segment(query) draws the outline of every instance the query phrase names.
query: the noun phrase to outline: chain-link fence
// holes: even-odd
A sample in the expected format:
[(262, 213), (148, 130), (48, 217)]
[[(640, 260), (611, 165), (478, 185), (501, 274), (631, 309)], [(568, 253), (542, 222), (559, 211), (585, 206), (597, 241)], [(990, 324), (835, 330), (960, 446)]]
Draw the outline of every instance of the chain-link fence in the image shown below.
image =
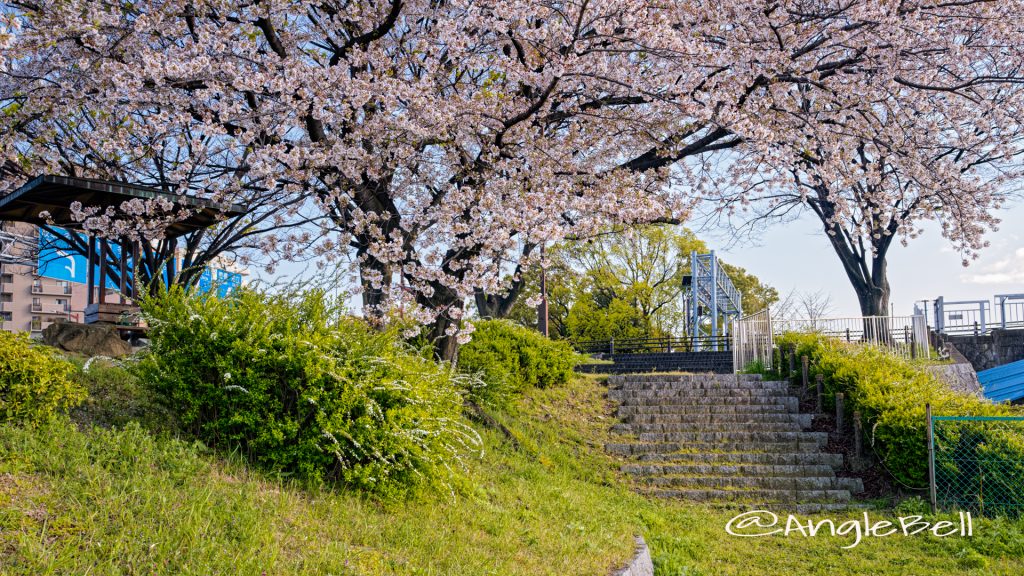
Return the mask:
[(939, 507), (965, 510), (980, 515), (1002, 515), (1019, 516), (1024, 509), (1024, 417), (996, 417), (932, 416), (929, 424), (931, 433), (932, 502)]

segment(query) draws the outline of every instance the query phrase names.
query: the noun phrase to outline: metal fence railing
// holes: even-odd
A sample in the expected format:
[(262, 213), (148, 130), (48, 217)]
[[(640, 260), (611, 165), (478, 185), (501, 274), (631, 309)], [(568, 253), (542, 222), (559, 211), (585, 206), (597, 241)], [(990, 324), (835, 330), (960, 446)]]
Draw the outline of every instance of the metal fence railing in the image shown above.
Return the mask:
[(788, 332), (814, 333), (831, 337), (849, 343), (868, 344), (885, 347), (895, 355), (909, 359), (930, 357), (930, 350), (927, 325), (922, 314), (909, 316), (874, 316), (820, 319), (795, 319), (773, 320), (773, 328), (776, 334)]
[(989, 333), (993, 329), (1015, 329), (1024, 328), (1024, 294), (997, 294), (990, 300), (947, 301), (941, 296), (934, 301), (934, 319), (936, 331), (950, 335), (981, 335)]
[(742, 371), (756, 362), (766, 369), (772, 368), (774, 337), (787, 332), (812, 333), (826, 336), (849, 343), (868, 344), (884, 347), (893, 355), (909, 359), (930, 357), (928, 329), (923, 315), (905, 316), (881, 316), (805, 319), (772, 319), (768, 309), (735, 321), (732, 328), (734, 367), (736, 371)]
[(769, 308), (759, 312), (734, 321), (732, 328), (733, 346), (732, 344), (734, 370), (739, 372), (756, 363), (760, 364), (762, 369), (772, 369), (774, 328)]
[(1024, 510), (1024, 417), (936, 416), (929, 416), (930, 495), (933, 507), (968, 511), (980, 515), (1000, 515), (1019, 516)]

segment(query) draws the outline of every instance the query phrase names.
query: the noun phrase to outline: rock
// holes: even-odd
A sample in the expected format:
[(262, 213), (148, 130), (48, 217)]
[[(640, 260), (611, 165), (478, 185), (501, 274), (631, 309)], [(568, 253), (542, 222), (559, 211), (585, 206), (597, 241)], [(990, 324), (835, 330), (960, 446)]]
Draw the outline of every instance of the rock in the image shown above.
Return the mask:
[(85, 324), (63, 321), (57, 321), (43, 330), (43, 343), (70, 352), (80, 353), (89, 356), (106, 356), (114, 358), (125, 356), (132, 353), (132, 348), (130, 344), (122, 339), (114, 326), (101, 324)]
[(978, 396), (983, 396), (982, 387), (973, 366), (969, 362), (932, 365), (926, 367), (926, 371), (932, 374), (947, 385), (951, 389), (958, 392)]

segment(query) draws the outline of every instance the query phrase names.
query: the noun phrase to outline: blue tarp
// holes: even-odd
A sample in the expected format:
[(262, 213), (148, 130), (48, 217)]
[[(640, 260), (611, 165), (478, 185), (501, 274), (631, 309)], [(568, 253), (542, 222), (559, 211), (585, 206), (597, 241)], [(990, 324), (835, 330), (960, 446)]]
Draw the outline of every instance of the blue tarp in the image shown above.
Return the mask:
[(995, 402), (1012, 401), (1024, 398), (1024, 360), (1022, 360), (978, 372), (977, 377), (982, 386), (985, 397)]

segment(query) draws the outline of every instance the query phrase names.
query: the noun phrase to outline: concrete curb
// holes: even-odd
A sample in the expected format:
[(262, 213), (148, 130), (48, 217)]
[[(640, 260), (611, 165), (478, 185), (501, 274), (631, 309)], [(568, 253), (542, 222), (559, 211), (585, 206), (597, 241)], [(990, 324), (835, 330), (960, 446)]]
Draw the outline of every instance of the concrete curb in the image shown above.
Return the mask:
[(634, 556), (630, 562), (623, 568), (612, 572), (610, 576), (654, 576), (654, 570), (653, 564), (648, 547), (642, 537), (636, 536), (636, 551)]

